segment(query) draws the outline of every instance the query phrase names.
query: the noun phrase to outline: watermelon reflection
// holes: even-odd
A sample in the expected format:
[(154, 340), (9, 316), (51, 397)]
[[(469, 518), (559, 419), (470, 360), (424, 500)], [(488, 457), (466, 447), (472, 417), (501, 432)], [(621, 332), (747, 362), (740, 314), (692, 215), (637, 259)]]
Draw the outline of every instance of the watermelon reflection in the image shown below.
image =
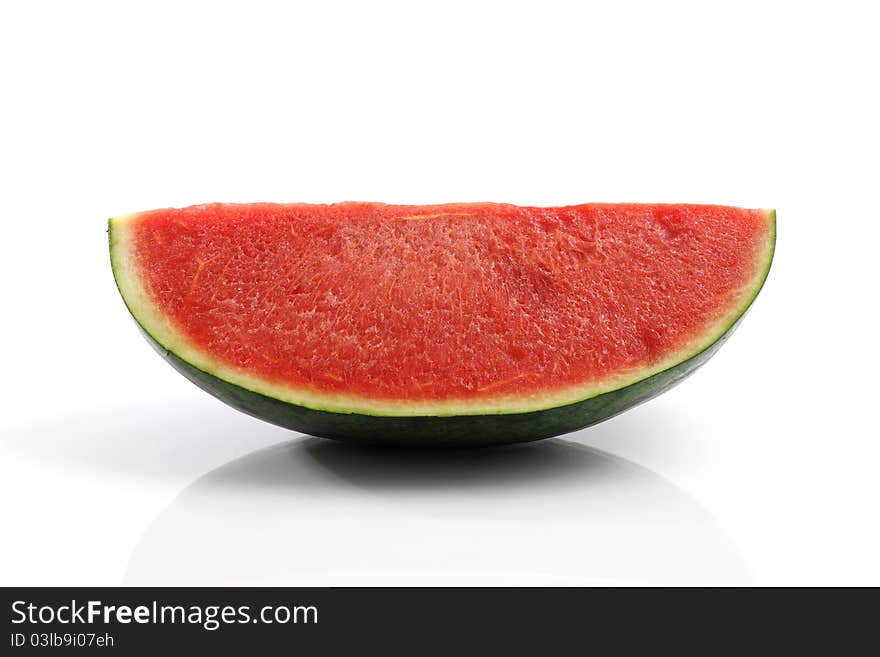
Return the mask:
[(125, 580), (129, 584), (429, 585), (743, 583), (744, 565), (710, 516), (695, 500), (656, 474), (609, 454), (564, 439), (484, 450), (426, 452), (363, 448), (311, 438), (300, 438), (253, 452), (212, 471), (184, 490), (155, 520), (133, 552)]

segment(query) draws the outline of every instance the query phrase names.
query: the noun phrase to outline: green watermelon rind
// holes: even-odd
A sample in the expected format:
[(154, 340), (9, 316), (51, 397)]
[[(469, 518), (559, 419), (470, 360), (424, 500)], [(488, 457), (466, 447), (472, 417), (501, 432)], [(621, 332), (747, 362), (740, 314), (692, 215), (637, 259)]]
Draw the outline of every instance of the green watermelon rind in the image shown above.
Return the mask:
[(730, 337), (761, 290), (769, 272), (775, 250), (776, 234), (776, 211), (770, 209), (766, 214), (770, 225), (768, 247), (763, 265), (756, 273), (751, 293), (741, 303), (729, 324), (695, 349), (695, 353), (659, 371), (641, 378), (636, 374), (626, 385), (570, 403), (534, 410), (455, 414), (389, 415), (315, 408), (279, 399), (228, 380), (195, 366), (161, 343), (138, 317), (128, 300), (120, 280), (118, 263), (115, 256), (112, 219), (109, 228), (111, 261), (117, 286), (129, 311), (147, 340), (167, 362), (190, 381), (235, 409), (262, 420), (295, 431), (321, 437), (363, 443), (415, 446), (455, 446), (505, 444), (538, 440), (568, 433), (602, 422), (653, 398), (678, 384), (710, 359)]

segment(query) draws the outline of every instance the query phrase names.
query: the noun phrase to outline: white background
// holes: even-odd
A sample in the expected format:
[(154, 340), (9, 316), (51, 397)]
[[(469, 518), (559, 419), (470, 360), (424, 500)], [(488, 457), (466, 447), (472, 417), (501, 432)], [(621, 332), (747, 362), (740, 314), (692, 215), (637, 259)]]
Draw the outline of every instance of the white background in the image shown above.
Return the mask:
[[(0, 195), (2, 203), (2, 397), (0, 460), (0, 584), (235, 583), (673, 583), (880, 584), (877, 261), (878, 257), (878, 39), (870, 2), (602, 3), (445, 1), (441, 3), (5, 2), (0, 10)], [(588, 431), (512, 450), (448, 455), (380, 454), (301, 437), (236, 413), (177, 376), (142, 340), (112, 285), (105, 234), (107, 216), (206, 201), (315, 201), (368, 200), (405, 203), (490, 200), (545, 205), (601, 201), (703, 202), (778, 208), (778, 253), (766, 287), (735, 336), (703, 370), (663, 397)]]

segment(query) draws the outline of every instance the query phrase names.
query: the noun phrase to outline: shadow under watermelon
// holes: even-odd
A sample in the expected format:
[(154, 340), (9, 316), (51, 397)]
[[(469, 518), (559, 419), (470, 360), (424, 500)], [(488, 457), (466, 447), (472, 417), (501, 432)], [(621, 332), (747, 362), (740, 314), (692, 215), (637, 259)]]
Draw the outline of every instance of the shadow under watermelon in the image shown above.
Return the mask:
[(211, 471), (186, 488), (150, 525), (133, 552), (124, 579), (126, 584), (430, 585), (553, 584), (740, 584), (748, 581), (744, 564), (710, 514), (690, 496), (660, 476), (610, 454), (562, 439), (485, 450), (419, 451), (368, 448), (305, 437), (260, 449)]

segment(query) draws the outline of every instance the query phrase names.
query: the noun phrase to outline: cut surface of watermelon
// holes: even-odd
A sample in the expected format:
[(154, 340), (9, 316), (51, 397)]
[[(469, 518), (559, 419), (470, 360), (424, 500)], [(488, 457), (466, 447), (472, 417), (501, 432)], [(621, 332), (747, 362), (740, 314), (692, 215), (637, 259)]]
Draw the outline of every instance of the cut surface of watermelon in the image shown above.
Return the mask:
[(401, 206), (367, 203), (328, 204), (214, 204), (131, 214), (110, 220), (111, 257), (118, 286), (132, 314), (151, 339), (192, 378), (212, 377), (221, 383), (204, 386), (224, 400), (252, 393), (275, 408), (296, 407), (295, 412), (406, 418), (534, 414), (569, 406), (621, 390), (679, 366), (707, 350), (727, 334), (757, 294), (769, 269), (775, 241), (775, 212), (695, 205), (592, 204), (552, 208), (521, 207), (494, 203)]

